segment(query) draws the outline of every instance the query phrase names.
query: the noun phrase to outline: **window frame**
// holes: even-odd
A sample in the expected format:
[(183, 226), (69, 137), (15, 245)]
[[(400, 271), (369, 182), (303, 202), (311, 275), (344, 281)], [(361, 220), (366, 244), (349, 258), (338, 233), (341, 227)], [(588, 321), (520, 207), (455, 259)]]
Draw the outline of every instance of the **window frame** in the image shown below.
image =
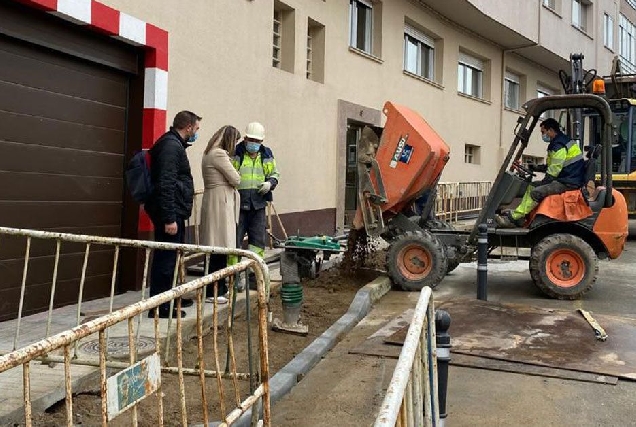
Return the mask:
[(626, 16), (621, 13), (619, 16), (619, 41), (618, 54), (624, 69), (623, 71), (630, 73), (636, 71), (636, 27)]
[[(520, 109), (521, 103), (521, 76), (507, 70), (504, 75), (504, 108), (515, 111)], [(511, 85), (516, 91), (516, 101), (515, 105), (509, 105), (509, 88)]]
[[(427, 35), (407, 24), (406, 23), (404, 30), (403, 70), (410, 73), (431, 81), (435, 81), (435, 40), (431, 37)], [(416, 50), (415, 67), (414, 71), (408, 68), (409, 50), (409, 43), (415, 46)], [(424, 64), (428, 65), (427, 70), (422, 69)], [(427, 58), (427, 62), (423, 62), (425, 54)]]
[(613, 31), (614, 25), (614, 18), (607, 13), (604, 13), (603, 22), (603, 37), (604, 47), (605, 47), (613, 51), (614, 49), (614, 29)]
[(556, 0), (543, 0), (543, 6), (550, 8), (550, 9), (555, 10), (556, 6)]
[(308, 25), (307, 35), (306, 58), (306, 79), (312, 79), (313, 71), (313, 43), (311, 31), (311, 27)]
[[(484, 99), (483, 96), (484, 64), (482, 60), (465, 53), (460, 52), (458, 63), (458, 92), (468, 96), (471, 96), (480, 99)], [(470, 83), (471, 92), (474, 90), (478, 93), (474, 94), (464, 90), (470, 86), (467, 84)], [(473, 81), (473, 77), (471, 77), (469, 82), (469, 75), (477, 77), (476, 85)]]
[(469, 144), (465, 143), (464, 146), (464, 164), (480, 165), (480, 146), (473, 144)]
[[(589, 25), (588, 21), (590, 14), (590, 8), (592, 4), (587, 2), (584, 0), (572, 0), (572, 25), (576, 28), (586, 33), (587, 34)], [(578, 13), (574, 10), (577, 9)]]
[[(547, 96), (552, 96), (556, 94), (556, 92), (555, 91), (544, 86), (538, 85), (537, 86), (537, 98), (541, 98)], [(555, 113), (553, 110), (549, 110), (543, 112), (540, 117), (543, 121), (544, 120), (548, 118), (555, 118)]]
[[(350, 28), (349, 41), (349, 46), (362, 51), (370, 55), (373, 55), (373, 45), (374, 17), (373, 4), (366, 0), (350, 0), (350, 20), (349, 24)], [(367, 8), (368, 23), (366, 20), (365, 23), (365, 34), (364, 47), (359, 47), (358, 42), (358, 12), (360, 8)]]
[[(282, 55), (282, 10), (275, 10), (273, 18), (273, 39), (272, 66), (275, 68), (281, 69)], [(276, 40), (279, 40), (277, 45)]]

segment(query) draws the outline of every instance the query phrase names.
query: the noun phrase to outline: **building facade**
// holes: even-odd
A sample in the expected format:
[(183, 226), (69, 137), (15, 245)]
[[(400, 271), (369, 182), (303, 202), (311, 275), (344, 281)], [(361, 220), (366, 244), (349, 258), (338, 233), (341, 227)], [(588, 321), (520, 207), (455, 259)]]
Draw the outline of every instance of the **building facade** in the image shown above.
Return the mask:
[[(202, 188), (200, 161), (207, 141), (221, 125), (232, 124), (242, 130), (249, 121), (260, 121), (266, 128), (265, 143), (273, 149), (282, 178), (275, 192), (275, 206), (290, 234), (331, 233), (342, 229), (355, 205), (355, 137), (364, 124), (383, 125), (382, 106), (387, 99), (410, 107), (420, 113), (451, 147), (451, 158), (441, 180), (448, 181), (492, 180), (510, 143), (523, 102), (536, 97), (563, 92), (557, 73), (561, 68), (569, 72), (569, 53), (583, 52), (585, 68), (608, 74), (613, 56), (619, 55), (625, 69), (636, 65), (636, 4), (631, 0), (190, 0), (11, 0), (0, 3), (0, 143), (2, 168), (0, 174), (0, 224), (10, 226), (128, 237), (146, 237), (150, 225), (127, 194), (122, 180), (125, 163), (135, 151), (152, 144), (179, 110), (189, 109), (204, 117), (199, 142), (188, 150), (197, 188)], [(546, 146), (537, 137), (527, 153), (541, 162)], [(19, 288), (19, 273), (15, 282), (2, 284), (0, 295), (13, 296)], [(77, 278), (68, 278), (70, 291)], [(20, 272), (18, 261), (10, 268)]]

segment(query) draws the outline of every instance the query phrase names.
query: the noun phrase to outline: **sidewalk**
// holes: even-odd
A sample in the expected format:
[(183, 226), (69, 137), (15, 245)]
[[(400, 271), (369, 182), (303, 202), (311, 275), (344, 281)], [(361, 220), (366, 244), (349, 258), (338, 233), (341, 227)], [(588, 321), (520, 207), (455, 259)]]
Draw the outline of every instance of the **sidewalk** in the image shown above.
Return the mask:
[[(51, 364), (45, 365), (39, 362), (31, 362), (31, 397), (34, 414), (65, 398), (64, 364)], [(15, 368), (0, 374), (0, 426), (22, 423), (24, 419), (24, 409), (22, 368)], [(48, 312), (44, 312), (22, 318), (19, 338), (17, 349), (45, 338)], [(127, 359), (128, 353), (127, 322), (121, 322), (108, 329), (109, 333), (109, 353), (116, 359)], [(50, 335), (54, 335), (77, 326), (77, 303), (53, 310)], [(73, 392), (82, 392), (99, 377), (98, 367), (73, 365), (71, 371)], [(154, 320), (142, 315), (140, 321), (138, 348), (140, 358), (154, 351)], [(82, 303), (80, 321), (82, 323), (108, 313), (110, 301), (109, 297)], [(17, 323), (17, 319), (0, 323), (0, 352), (5, 353), (12, 351)], [(77, 352), (83, 359), (90, 358), (95, 359), (99, 356), (97, 335), (84, 338), (78, 345)], [(184, 309), (186, 316), (183, 320), (183, 340), (196, 336), (196, 304)], [(113, 310), (138, 302), (141, 298), (141, 290), (114, 296)], [(173, 319), (169, 332), (167, 319), (160, 319), (160, 334), (162, 346), (169, 334), (172, 345), (176, 336), (176, 321)], [(212, 326), (212, 304), (206, 304), (204, 308), (204, 330)], [(270, 278), (273, 288), (275, 283), (280, 281), (278, 263), (270, 264)], [(244, 310), (245, 296), (244, 292), (237, 296), (236, 313), (240, 314)], [(227, 316), (226, 311), (229, 305), (219, 306), (219, 321), (224, 322)], [(270, 260), (279, 253), (280, 249), (266, 250), (265, 259)], [(256, 299), (256, 292), (251, 290), (251, 295)], [(137, 318), (133, 323), (137, 329)], [(189, 275), (186, 280), (195, 279)]]

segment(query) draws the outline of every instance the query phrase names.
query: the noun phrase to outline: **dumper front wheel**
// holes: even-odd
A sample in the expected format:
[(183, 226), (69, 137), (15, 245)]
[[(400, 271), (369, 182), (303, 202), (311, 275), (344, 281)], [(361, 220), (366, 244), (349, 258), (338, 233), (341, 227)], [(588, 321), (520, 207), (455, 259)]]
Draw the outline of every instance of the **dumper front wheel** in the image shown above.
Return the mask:
[(577, 299), (590, 290), (595, 283), (598, 273), (598, 259), (593, 249), (582, 238), (569, 234), (556, 234), (544, 237), (532, 250), (529, 266), (532, 279), (537, 287), (546, 294), (554, 298), (563, 299)]
[(408, 232), (398, 238), (391, 244), (387, 256), (387, 270), (394, 283), (405, 291), (420, 291), (424, 286), (436, 287), (445, 276), (447, 269), (447, 261), (444, 244), (429, 232), (421, 232)]

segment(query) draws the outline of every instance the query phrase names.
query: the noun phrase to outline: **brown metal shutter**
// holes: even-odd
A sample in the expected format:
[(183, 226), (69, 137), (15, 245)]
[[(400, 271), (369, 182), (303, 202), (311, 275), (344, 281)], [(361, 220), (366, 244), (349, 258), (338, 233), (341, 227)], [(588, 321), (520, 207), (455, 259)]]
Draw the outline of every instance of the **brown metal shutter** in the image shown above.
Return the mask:
[[(122, 228), (123, 169), (126, 138), (129, 75), (43, 46), (0, 35), (0, 226), (108, 236), (120, 236)], [(17, 313), (25, 251), (24, 239), (2, 238), (0, 244), (0, 320), (15, 317)], [(48, 308), (56, 243), (34, 242), (31, 251), (24, 309), (26, 315)], [(75, 244), (62, 245), (55, 302), (57, 306), (77, 301), (84, 246)], [(92, 246), (83, 298), (88, 299), (109, 295), (110, 291), (113, 250), (106, 247)]]

